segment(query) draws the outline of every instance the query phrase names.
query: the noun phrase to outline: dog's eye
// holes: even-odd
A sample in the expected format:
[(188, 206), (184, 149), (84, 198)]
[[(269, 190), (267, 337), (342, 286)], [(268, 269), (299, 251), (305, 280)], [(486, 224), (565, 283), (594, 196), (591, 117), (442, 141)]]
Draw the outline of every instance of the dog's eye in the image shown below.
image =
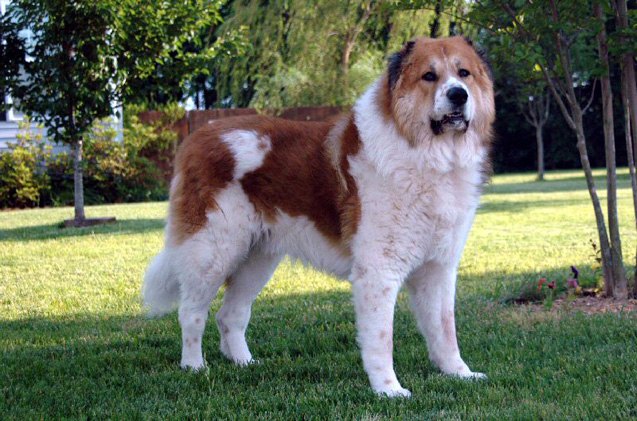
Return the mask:
[(437, 77), (435, 73), (431, 72), (426, 72), (422, 77), (423, 80), (427, 81), (432, 82), (437, 80)]
[(470, 74), (470, 72), (468, 70), (464, 69), (460, 69), (458, 72), (458, 74), (460, 77), (465, 78), (469, 76)]

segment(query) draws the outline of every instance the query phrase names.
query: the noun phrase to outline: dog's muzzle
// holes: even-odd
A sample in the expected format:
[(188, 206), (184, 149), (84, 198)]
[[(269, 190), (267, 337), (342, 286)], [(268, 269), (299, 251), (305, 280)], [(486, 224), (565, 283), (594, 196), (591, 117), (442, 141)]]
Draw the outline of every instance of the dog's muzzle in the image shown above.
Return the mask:
[(468, 99), (468, 93), (463, 87), (453, 87), (447, 91), (446, 96), (451, 106), (452, 110), (450, 113), (444, 114), (440, 120), (431, 120), (431, 127), (435, 135), (444, 133), (447, 129), (457, 131), (466, 131), (468, 127), (469, 123), (465, 115), (465, 105)]

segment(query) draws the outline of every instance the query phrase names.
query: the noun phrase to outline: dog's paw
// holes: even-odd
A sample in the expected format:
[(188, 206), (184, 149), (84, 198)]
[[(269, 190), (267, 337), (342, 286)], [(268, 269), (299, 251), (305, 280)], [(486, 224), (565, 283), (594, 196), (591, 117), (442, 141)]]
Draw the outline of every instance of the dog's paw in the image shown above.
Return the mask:
[(195, 372), (202, 371), (206, 366), (205, 362), (203, 360), (199, 361), (186, 361), (182, 360), (180, 364), (180, 367), (184, 370), (192, 371)]
[(486, 380), (487, 378), (486, 374), (478, 372), (472, 372), (470, 371), (466, 373), (456, 373), (451, 375), (454, 376), (458, 377), (462, 379), (471, 380)]
[(385, 388), (374, 391), (379, 395), (383, 397), (394, 398), (410, 398), (412, 393), (408, 390), (398, 385), (397, 387)]
[(231, 359), (231, 361), (236, 365), (242, 367), (248, 366), (249, 365), (258, 364), (258, 360), (256, 360), (251, 357), (247, 358), (235, 359)]
[(478, 372), (472, 372), (469, 376), (465, 377), (468, 379), (477, 380), (487, 380), (488, 378), (486, 374)]
[(228, 352), (224, 352), (224, 350), (222, 347), (221, 351), (224, 356), (230, 361), (236, 365), (242, 367), (257, 363), (257, 360), (253, 359), (250, 353), (242, 355), (233, 355)]

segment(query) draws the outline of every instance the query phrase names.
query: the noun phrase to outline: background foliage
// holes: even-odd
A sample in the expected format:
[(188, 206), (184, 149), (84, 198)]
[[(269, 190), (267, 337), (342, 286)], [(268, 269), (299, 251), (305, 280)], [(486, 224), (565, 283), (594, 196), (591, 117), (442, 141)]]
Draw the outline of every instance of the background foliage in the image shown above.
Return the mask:
[[(523, 117), (521, 109), (530, 99), (546, 91), (536, 63), (544, 59), (536, 48), (505, 36), (510, 20), (499, 7), (504, 3), (519, 7), (519, 2), (448, 0), (322, 0), (198, 0), (180, 2), (149, 0), (143, 2), (102, 0), (73, 12), (81, 16), (65, 16), (71, 21), (95, 21), (89, 42), (76, 48), (77, 62), (87, 61), (96, 53), (106, 58), (92, 67), (75, 66), (70, 80), (96, 80), (99, 86), (112, 82), (117, 89), (97, 95), (89, 82), (83, 85), (80, 97), (91, 99), (100, 116), (107, 112), (116, 100), (123, 101), (126, 112), (126, 154), (119, 147), (87, 146), (87, 152), (128, 158), (143, 168), (147, 159), (164, 172), (169, 168), (176, 141), (167, 130), (142, 124), (134, 117), (138, 112), (150, 109), (170, 109), (171, 104), (186, 103), (199, 109), (223, 107), (252, 107), (277, 111), (286, 107), (313, 105), (350, 105), (385, 68), (387, 57), (415, 36), (467, 35), (486, 51), (492, 65), (496, 88), (496, 137), (493, 157), (495, 172), (532, 170), (536, 165), (536, 146), (534, 129)], [(579, 95), (584, 99), (593, 93), (593, 102), (584, 116), (592, 166), (604, 165), (603, 134), (599, 89), (591, 81), (599, 72), (595, 52), (594, 27), (588, 20), (593, 0), (578, 0), (567, 30), (579, 35), (572, 40)], [(546, 170), (579, 167), (574, 137), (554, 103), (544, 129)], [(24, 57), (15, 24), (2, 18), (1, 57)], [(618, 62), (611, 61), (611, 79), (615, 102), (616, 139), (623, 139), (624, 133)], [(33, 5), (39, 2), (54, 4), (48, 0), (20, 0), (28, 12), (23, 23), (37, 32), (39, 9)], [(18, 73), (21, 61), (5, 60), (2, 66), (0, 85)], [(49, 108), (58, 97), (41, 92), (48, 85), (43, 80), (33, 88), (32, 97), (46, 100)], [(14, 198), (11, 207), (50, 203), (46, 191), (18, 203)], [(630, 27), (626, 36), (633, 41), (636, 33), (635, 0), (629, 4)], [(148, 192), (116, 193), (117, 201), (159, 196)], [(619, 41), (615, 32), (611, 31), (611, 53), (631, 47)], [(52, 173), (52, 184), (67, 188), (65, 172)], [(122, 170), (121, 159), (109, 159), (109, 175)], [(625, 166), (625, 143), (617, 141), (618, 163)], [(544, 2), (535, 2), (526, 9), (542, 14)], [(120, 185), (116, 176), (100, 177), (108, 186)], [(55, 188), (50, 193), (62, 203), (69, 203)], [(105, 192), (87, 200), (112, 200)], [(29, 61), (28, 66), (43, 67), (47, 60)], [(53, 125), (55, 136), (69, 135)], [(61, 85), (55, 87), (56, 92), (74, 90)], [(60, 157), (55, 159), (57, 168), (65, 167)], [(67, 25), (72, 34), (83, 29)], [(40, 51), (49, 55), (64, 53)], [(165, 129), (173, 123), (162, 122)]]
[[(536, 65), (541, 58), (537, 49), (519, 42), (513, 42), (499, 30), (508, 21), (499, 9), (499, 2), (454, 0), (337, 1), (297, 0), (234, 0), (226, 3), (221, 9), (222, 22), (214, 27), (212, 38), (218, 39), (233, 38), (233, 48), (215, 56), (205, 74), (200, 73), (183, 93), (194, 96), (196, 108), (235, 107), (252, 107), (277, 110), (286, 107), (313, 105), (350, 105), (383, 70), (387, 57), (415, 36), (432, 36), (467, 35), (488, 52), (495, 76), (497, 113), (494, 164), (496, 172), (531, 170), (536, 166), (536, 147), (534, 130), (523, 117), (520, 108), (532, 97), (544, 92), (544, 85)], [(578, 90), (582, 98), (588, 98), (593, 88), (591, 77), (598, 74), (594, 35), (588, 20), (592, 5), (592, 0), (582, 0), (570, 10), (579, 11), (569, 25), (589, 28), (578, 32), (574, 59), (579, 81)], [(544, 129), (546, 169), (579, 168), (574, 135), (565, 123), (556, 106), (552, 103), (552, 111)], [(585, 126), (590, 139), (590, 155), (593, 166), (602, 166), (604, 161), (600, 94), (596, 92), (591, 106), (585, 115)], [(611, 62), (611, 73), (615, 99), (616, 121), (622, 121), (618, 62)], [(625, 165), (625, 144), (617, 141), (619, 164)], [(635, 28), (635, 0), (629, 2), (632, 32)], [(623, 124), (616, 124), (616, 138), (623, 138)], [(492, 11), (489, 16), (477, 14), (476, 9)], [(534, 7), (541, 11), (543, 2), (536, 2)], [(347, 50), (349, 55), (344, 67), (344, 54)]]
[[(116, 132), (110, 120), (100, 120), (93, 125), (86, 136), (85, 157), (83, 164), (86, 204), (134, 202), (156, 200), (165, 200), (167, 196), (167, 184), (164, 170), (173, 158), (177, 135), (168, 128), (175, 120), (183, 117), (184, 109), (174, 104), (162, 107), (165, 118), (152, 125), (142, 124), (136, 115), (127, 120), (125, 128), (125, 142), (116, 141)], [(51, 154), (51, 146), (42, 141), (42, 134), (27, 119), (22, 123), (17, 143), (11, 146), (9, 151), (0, 154), (0, 208), (14, 208), (48, 206), (65, 206), (73, 203), (73, 160), (68, 152)]]

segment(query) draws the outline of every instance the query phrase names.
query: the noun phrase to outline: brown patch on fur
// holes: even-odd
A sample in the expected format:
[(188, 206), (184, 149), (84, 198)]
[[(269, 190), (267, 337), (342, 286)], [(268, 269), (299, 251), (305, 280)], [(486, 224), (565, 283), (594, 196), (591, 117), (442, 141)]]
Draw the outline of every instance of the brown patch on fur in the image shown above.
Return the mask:
[(305, 216), (313, 222), (318, 230), (331, 241), (339, 242), (342, 235), (339, 200), (340, 191), (337, 171), (332, 164), (325, 148), (325, 141), (331, 125), (325, 123), (297, 122), (265, 117), (252, 117), (243, 122), (241, 129), (255, 130), (262, 135), (267, 135), (271, 140), (272, 149), (266, 156), (261, 167), (247, 174), (240, 180), (242, 187), (255, 207), (268, 221), (275, 222), (278, 209), (293, 217)]
[(387, 332), (383, 330), (383, 331), (380, 332), (380, 339), (384, 339), (387, 335)]
[(384, 384), (388, 385), (392, 384), (392, 380), (390, 379), (385, 379), (384, 382)]
[(203, 228), (207, 220), (206, 211), (217, 209), (215, 195), (232, 181), (235, 162), (232, 152), (220, 139), (222, 131), (219, 125), (206, 125), (184, 140), (176, 156), (175, 171), (175, 176), (170, 194), (170, 213), (171, 217), (169, 229), (172, 233), (169, 237), (175, 244), (180, 244), (191, 235)]
[(265, 139), (261, 138), (260, 138), (258, 142), (258, 149), (262, 151), (266, 151), (267, 150), (269, 146)]
[(393, 119), (392, 104), (392, 93), (391, 89), (389, 85), (388, 75), (382, 76), (380, 81), (381, 87), (378, 91), (376, 99), (377, 102), (381, 111), (381, 113), (386, 121), (390, 121)]
[(354, 156), (358, 154), (362, 146), (358, 130), (355, 124), (353, 115), (351, 115), (342, 137), (339, 164), (341, 172), (345, 180), (346, 186), (346, 190), (341, 198), (341, 217), (342, 231), (345, 241), (349, 241), (356, 232), (361, 216), (361, 205), (358, 193), (358, 188), (354, 179), (349, 172), (349, 157)]
[(382, 292), (383, 295), (386, 296), (388, 295), (391, 290), (391, 288), (389, 287), (385, 287)]

